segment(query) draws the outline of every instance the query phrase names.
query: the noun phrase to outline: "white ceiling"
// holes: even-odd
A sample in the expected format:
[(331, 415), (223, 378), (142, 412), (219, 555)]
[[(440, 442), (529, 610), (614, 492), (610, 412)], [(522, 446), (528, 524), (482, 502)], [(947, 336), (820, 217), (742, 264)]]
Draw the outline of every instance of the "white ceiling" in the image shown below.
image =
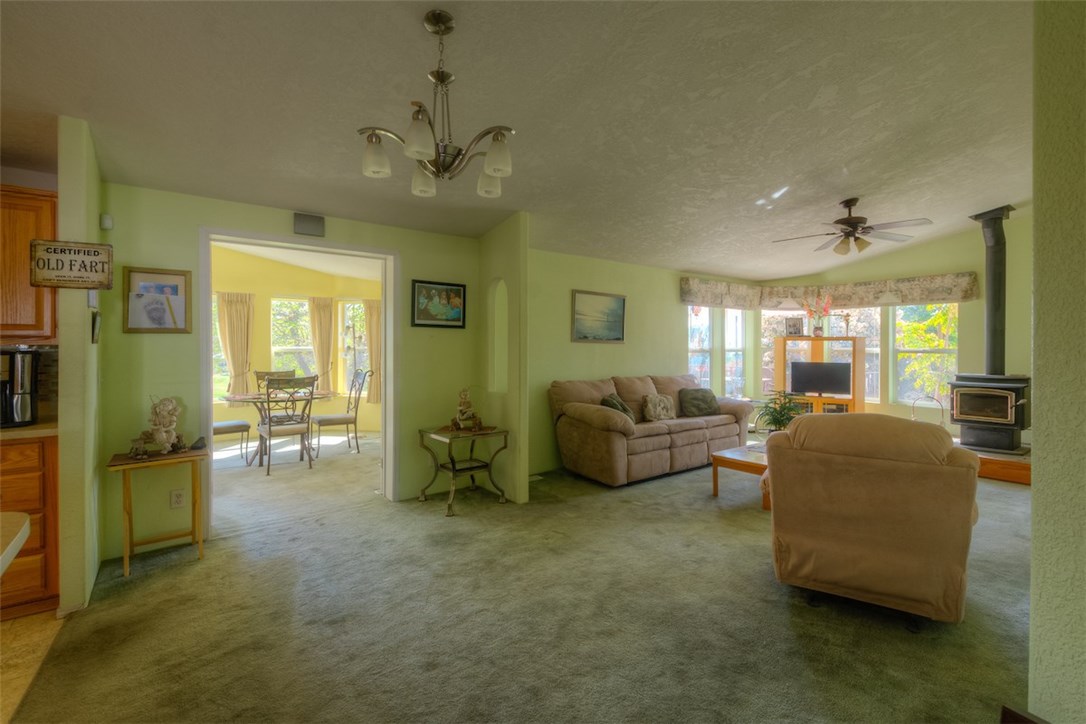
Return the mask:
[[(902, 230), (918, 243), (975, 226), (968, 215), (1031, 198), (1031, 2), (454, 2), (438, 5), (456, 16), (457, 30), (446, 41), (446, 67), (458, 76), (450, 95), (456, 141), (462, 143), (489, 124), (512, 125), (514, 175), (504, 181), (500, 200), (475, 196), (475, 167), (425, 200), (410, 195), (411, 162), (394, 153), (392, 179), (372, 180), (360, 173), (363, 124), (406, 131), (411, 100), (432, 101), (427, 72), (436, 66), (436, 40), (420, 27), (431, 2), (23, 2), (1, 2), (0, 163), (17, 168), (55, 171), (57, 114), (88, 120), (104, 180), (436, 232), (479, 236), (517, 210), (532, 212), (532, 247), (709, 274), (762, 280), (816, 272), (857, 259), (812, 251), (820, 239), (769, 245), (771, 239), (823, 232), (845, 197), (862, 197), (857, 212), (874, 223), (927, 216), (935, 225)], [(773, 204), (754, 203), (786, 185), (790, 189)], [(877, 240), (865, 257), (900, 247)]]

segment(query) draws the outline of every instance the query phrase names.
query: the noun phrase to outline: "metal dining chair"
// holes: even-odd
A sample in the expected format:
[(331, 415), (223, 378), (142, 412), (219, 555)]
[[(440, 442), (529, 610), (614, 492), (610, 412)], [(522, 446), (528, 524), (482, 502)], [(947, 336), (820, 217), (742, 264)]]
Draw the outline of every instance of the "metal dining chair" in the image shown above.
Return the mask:
[(310, 412), (318, 375), (303, 377), (267, 377), (263, 400), (257, 404), (260, 414), (260, 421), (257, 427), (259, 438), (258, 452), (260, 465), (264, 465), (264, 455), (267, 454), (267, 475), (270, 475), (271, 457), (271, 443), (274, 438), (299, 436), (300, 442), (299, 460), (307, 458), (311, 469), (313, 460), (311, 445), (311, 419)]
[(263, 394), (266, 387), (266, 380), (270, 377), (288, 377), (286, 378), (297, 377), (297, 371), (296, 369), (293, 370), (281, 370), (259, 371), (253, 371), (257, 387), (257, 392)]
[(316, 457), (319, 457), (321, 445), (321, 434), (324, 428), (342, 425), (346, 427), (347, 435), (348, 449), (351, 450), (351, 428), (354, 428), (355, 451), (360, 453), (360, 448), (358, 443), (357, 420), (360, 397), (367, 379), (373, 374), (371, 370), (364, 371), (358, 368), (354, 373), (347, 397), (347, 404), (346, 413), (342, 414), (313, 415), (312, 422), (316, 425), (318, 432), (318, 438), (316, 448)]

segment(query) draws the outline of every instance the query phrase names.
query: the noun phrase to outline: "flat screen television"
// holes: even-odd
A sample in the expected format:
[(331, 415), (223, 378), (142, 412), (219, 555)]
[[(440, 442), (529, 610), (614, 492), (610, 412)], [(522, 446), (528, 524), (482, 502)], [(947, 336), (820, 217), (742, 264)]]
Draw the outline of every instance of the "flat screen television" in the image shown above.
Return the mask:
[(790, 391), (797, 394), (804, 395), (822, 394), (833, 395), (851, 395), (851, 363), (820, 362), (791, 362), (791, 380)]

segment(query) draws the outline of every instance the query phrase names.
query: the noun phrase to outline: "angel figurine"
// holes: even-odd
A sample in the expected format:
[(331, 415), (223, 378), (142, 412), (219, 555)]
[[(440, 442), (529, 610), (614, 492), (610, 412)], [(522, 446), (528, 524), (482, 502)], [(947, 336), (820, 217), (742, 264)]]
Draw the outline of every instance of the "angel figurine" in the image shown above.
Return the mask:
[(149, 421), (151, 425), (151, 429), (143, 433), (144, 438), (160, 446), (160, 450), (164, 454), (171, 452), (178, 439), (176, 427), (180, 412), (180, 405), (174, 398), (165, 397), (153, 402)]

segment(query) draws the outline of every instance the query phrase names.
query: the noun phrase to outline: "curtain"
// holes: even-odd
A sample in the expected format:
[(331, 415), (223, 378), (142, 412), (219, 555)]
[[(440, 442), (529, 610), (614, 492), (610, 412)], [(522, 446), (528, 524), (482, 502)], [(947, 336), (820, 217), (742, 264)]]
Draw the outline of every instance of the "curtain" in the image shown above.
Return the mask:
[(381, 403), (382, 373), (381, 369), (382, 353), (382, 325), (381, 304), (380, 300), (368, 299), (362, 302), (365, 312), (367, 345), (370, 368), (373, 372), (369, 384), (366, 401), (370, 403)]
[[(227, 391), (232, 394), (242, 394), (250, 391), (249, 377), (253, 327), (254, 323), (254, 295), (250, 293), (217, 292), (219, 338), (230, 377)], [(230, 403), (243, 405), (248, 403)]]
[(831, 296), (834, 308), (855, 308), (907, 304), (929, 304), (970, 301), (979, 297), (976, 272), (962, 272), (928, 276), (816, 286), (759, 286), (687, 277), (680, 278), (680, 300), (689, 305), (746, 309), (801, 309), (801, 301)]
[(336, 335), (334, 319), (334, 302), (332, 298), (310, 297), (308, 301), (311, 335), (318, 378), (316, 390), (322, 392), (331, 392), (333, 388), (333, 362), (336, 346)]

